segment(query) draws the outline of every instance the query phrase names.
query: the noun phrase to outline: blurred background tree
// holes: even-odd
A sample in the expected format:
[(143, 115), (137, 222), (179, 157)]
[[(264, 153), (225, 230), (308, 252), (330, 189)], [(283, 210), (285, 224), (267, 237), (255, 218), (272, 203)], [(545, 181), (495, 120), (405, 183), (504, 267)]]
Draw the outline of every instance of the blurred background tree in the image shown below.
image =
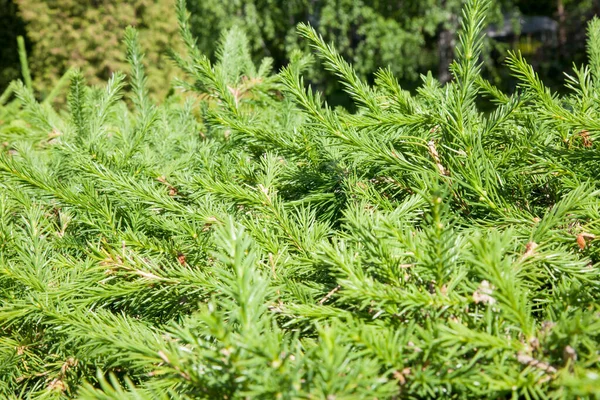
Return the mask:
[[(247, 32), (255, 59), (271, 56), (277, 68), (285, 64), (292, 49), (306, 49), (306, 44), (298, 38), (295, 28), (299, 22), (310, 22), (329, 42), (333, 42), (344, 57), (355, 65), (359, 74), (370, 79), (377, 68), (388, 65), (407, 89), (414, 87), (420, 75), (431, 70), (443, 83), (449, 79), (448, 66), (452, 59), (455, 46), (455, 34), (460, 18), (461, 0), (187, 0), (193, 29), (201, 51), (213, 56), (222, 31), (234, 25), (240, 26)], [(0, 89), (17, 76), (19, 68), (16, 53), (16, 35), (25, 33), (30, 47), (30, 62), (36, 89), (43, 95), (70, 66), (80, 67), (91, 84), (104, 81), (116, 70), (124, 68), (122, 37), (125, 25), (137, 26), (147, 55), (146, 62), (152, 94), (160, 98), (168, 92), (174, 69), (166, 54), (167, 48), (178, 45), (173, 0), (0, 0), (0, 35), (2, 58), (0, 77)], [(485, 57), (486, 73), (498, 82), (506, 76), (502, 64), (508, 48), (521, 49), (547, 82), (561, 84), (563, 71), (569, 71), (573, 61), (581, 63), (585, 56), (585, 24), (600, 8), (600, 0), (495, 0), (489, 17), (489, 41)], [(328, 73), (317, 66), (312, 71), (311, 82), (327, 92), (332, 103), (343, 104), (344, 98)], [(503, 84), (511, 84), (511, 80), (502, 80)]]
[(336, 47), (355, 67), (360, 74), (367, 75), (373, 72), (380, 66), (390, 66), (399, 79), (416, 80), (418, 73), (435, 68), (440, 61), (435, 42), (438, 31), (446, 28), (454, 29), (446, 22), (459, 19), (453, 16), (460, 8), (461, 0), (378, 1), (346, 0), (188, 0), (188, 7), (192, 14), (191, 21), (202, 50), (210, 54), (221, 31), (234, 25), (240, 25), (248, 32), (252, 47), (257, 57), (268, 56), (274, 58), (276, 65), (282, 66), (291, 50), (302, 47), (304, 43), (298, 40), (295, 28), (298, 23), (309, 21), (328, 42), (335, 42)]
[(24, 23), (18, 14), (18, 9), (16, 4), (11, 0), (0, 0), (0, 94), (10, 81), (20, 77), (20, 70), (18, 53), (17, 48), (17, 37), (26, 35), (25, 27)]
[(538, 1), (518, 0), (514, 2), (524, 15), (533, 16), (548, 16), (556, 23), (554, 36), (550, 38), (545, 38), (538, 35), (525, 33), (516, 38), (517, 46), (521, 48), (531, 62), (542, 76), (547, 77), (548, 81), (556, 85), (562, 81), (563, 72), (571, 69), (573, 63), (580, 65), (586, 61), (586, 34), (587, 22), (595, 15), (600, 15), (600, 0), (544, 0)]
[[(300, 22), (309, 22), (329, 42), (334, 42), (337, 50), (352, 64), (363, 78), (369, 79), (379, 67), (389, 66), (405, 88), (417, 86), (419, 75), (432, 70), (443, 83), (450, 79), (448, 68), (453, 56), (454, 38), (459, 22), (459, 14), (463, 0), (402, 0), (398, 1), (378, 0), (188, 0), (188, 8), (191, 12), (191, 23), (202, 50), (207, 54), (211, 54), (222, 30), (238, 24), (248, 32), (251, 45), (257, 59), (266, 56), (273, 57), (276, 66), (283, 66), (287, 61), (287, 56), (293, 49), (305, 49), (306, 43), (298, 38), (295, 27)], [(329, 79), (330, 75), (317, 68), (312, 71), (312, 83), (328, 94), (332, 104), (346, 103), (336, 80)], [(511, 1), (504, 0), (495, 2), (489, 20), (501, 22), (503, 8), (514, 9)]]
[(50, 90), (59, 78), (71, 67), (79, 68), (90, 83), (94, 84), (107, 80), (114, 71), (126, 69), (124, 46), (122, 40), (124, 29), (129, 25), (136, 26), (140, 32), (142, 46), (147, 49), (146, 64), (152, 78), (149, 82), (151, 92), (158, 97), (164, 96), (168, 90), (175, 69), (166, 53), (167, 49), (178, 44), (177, 29), (174, 8), (174, 1), (168, 0), (155, 1), (151, 0), (13, 0), (19, 8), (19, 15), (25, 23), (27, 36), (33, 46), (29, 59), (30, 67), (34, 76), (34, 87), (42, 94)]
[[(352, 63), (360, 74), (367, 78), (381, 66), (389, 66), (406, 88), (413, 87), (419, 75), (431, 70), (442, 83), (450, 79), (448, 67), (452, 59), (455, 46), (455, 34), (460, 18), (461, 0), (198, 0), (188, 0), (194, 30), (204, 51), (210, 54), (222, 30), (236, 24), (245, 28), (248, 32), (256, 57), (272, 56), (276, 65), (284, 65), (290, 50), (304, 46), (297, 38), (294, 26), (299, 22), (308, 21)], [(558, 86), (562, 82), (563, 72), (570, 69), (573, 62), (582, 63), (585, 57), (585, 23), (600, 10), (600, 0), (499, 0), (493, 2), (488, 20), (495, 35), (488, 44), (485, 62), (486, 72), (491, 79), (510, 85), (512, 81), (506, 77), (503, 61), (509, 48), (522, 50), (551, 84)], [(328, 88), (327, 74), (313, 74), (316, 83), (331, 94), (338, 88)]]

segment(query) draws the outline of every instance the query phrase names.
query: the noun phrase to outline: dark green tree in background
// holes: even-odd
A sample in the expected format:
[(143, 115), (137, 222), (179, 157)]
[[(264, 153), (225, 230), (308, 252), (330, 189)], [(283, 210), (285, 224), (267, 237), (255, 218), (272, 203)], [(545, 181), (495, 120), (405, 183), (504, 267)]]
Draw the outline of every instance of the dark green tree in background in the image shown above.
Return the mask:
[(460, 0), (451, 0), (446, 4), (439, 6), (437, 1), (408, 1), (400, 2), (337, 0), (316, 1), (312, 0), (253, 0), (249, 1), (231, 0), (188, 0), (188, 6), (192, 14), (191, 21), (193, 30), (199, 41), (199, 46), (207, 55), (212, 53), (221, 31), (234, 25), (242, 26), (247, 32), (253, 52), (257, 57), (268, 56), (273, 57), (276, 65), (283, 65), (290, 51), (302, 45), (298, 38), (295, 28), (299, 22), (308, 22), (318, 30), (327, 41), (335, 41), (341, 54), (347, 59), (355, 63), (358, 74), (365, 75), (372, 73), (380, 66), (388, 65), (400, 79), (415, 80), (419, 72), (436, 67), (438, 59), (435, 46), (435, 36), (443, 21), (449, 20), (448, 15), (455, 13), (459, 6)]
[[(560, 90), (565, 79), (564, 71), (571, 75), (573, 64), (580, 65), (587, 63), (586, 46), (586, 31), (585, 27), (594, 15), (600, 14), (600, 0), (545, 0), (541, 1), (513, 0), (515, 17), (521, 17), (522, 26), (514, 27), (514, 33), (505, 39), (505, 47), (517, 49), (525, 55), (543, 79), (555, 90)], [(540, 25), (543, 18), (554, 24), (554, 30), (543, 34), (531, 32), (536, 25)], [(495, 64), (502, 63), (506, 56), (506, 51), (502, 51), (495, 54)], [(506, 79), (509, 74), (505, 69), (502, 79)]]
[[(214, 54), (215, 45), (223, 29), (239, 24), (247, 31), (253, 53), (257, 59), (266, 56), (274, 57), (276, 67), (285, 64), (292, 50), (303, 46), (296, 33), (295, 26), (300, 22), (309, 22), (329, 42), (335, 42), (343, 58), (354, 63), (357, 73), (362, 77), (370, 78), (379, 67), (388, 66), (405, 87), (414, 87), (419, 75), (431, 71), (444, 83), (451, 78), (448, 67), (454, 55), (461, 0), (404, 0), (398, 1), (366, 0), (247, 0), (188, 0), (193, 30), (199, 41), (199, 47), (207, 54)], [(563, 77), (562, 71), (570, 69), (573, 59), (579, 64), (585, 61), (585, 24), (600, 9), (598, 0), (544, 0), (535, 2), (524, 0), (496, 0), (488, 12), (488, 22), (506, 32), (504, 36), (488, 42), (483, 54), (486, 60), (484, 73), (490, 77), (505, 78), (509, 75), (504, 65), (507, 49), (518, 48), (531, 59), (534, 66), (555, 86), (562, 83)], [(538, 28), (531, 16), (557, 22), (555, 30), (543, 37), (529, 30)], [(312, 79), (331, 92), (333, 81), (330, 76), (312, 72)], [(507, 80), (505, 85), (515, 81)]]
[(26, 34), (23, 21), (19, 18), (17, 5), (11, 0), (0, 0), (0, 92), (8, 85), (11, 80), (19, 78), (19, 61), (17, 47), (17, 36)]
[[(448, 67), (452, 58), (459, 13), (462, 0), (376, 1), (334, 0), (317, 1), (311, 0), (254, 0), (250, 1), (230, 0), (188, 0), (188, 6), (192, 14), (191, 21), (194, 32), (199, 39), (199, 46), (207, 54), (214, 52), (214, 45), (223, 29), (236, 25), (243, 26), (248, 34), (252, 49), (257, 56), (272, 56), (276, 65), (283, 65), (290, 51), (302, 45), (295, 30), (296, 23), (308, 21), (329, 42), (335, 42), (341, 54), (349, 61), (353, 62), (360, 76), (369, 76), (382, 66), (389, 66), (392, 72), (402, 81), (416, 81), (420, 73), (432, 70), (443, 81), (449, 80)], [(511, 1), (494, 2), (488, 18), (492, 21), (501, 21), (502, 9), (515, 9)]]

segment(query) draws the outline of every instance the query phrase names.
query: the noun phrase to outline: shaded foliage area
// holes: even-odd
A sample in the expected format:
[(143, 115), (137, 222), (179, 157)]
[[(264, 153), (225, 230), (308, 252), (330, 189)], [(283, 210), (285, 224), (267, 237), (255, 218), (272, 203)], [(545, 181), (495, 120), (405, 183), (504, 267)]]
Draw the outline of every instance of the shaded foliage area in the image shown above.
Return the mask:
[[(81, 71), (71, 74), (67, 112), (55, 111), (47, 101), (37, 102), (30, 88), (20, 82), (10, 85), (17, 98), (1, 97), (0, 161), (0, 393), (5, 397), (109, 399), (376, 398), (593, 398), (600, 382), (600, 287), (600, 198), (598, 146), (600, 131), (600, 19), (589, 24), (588, 61), (568, 81), (569, 95), (557, 95), (546, 87), (520, 53), (510, 54), (508, 66), (519, 83), (518, 93), (507, 95), (480, 76), (487, 1), (471, 0), (465, 9), (450, 83), (444, 86), (429, 74), (414, 95), (403, 89), (389, 68), (377, 71), (375, 85), (367, 84), (344, 58), (309, 25), (299, 25), (298, 32), (355, 103), (356, 113), (329, 107), (303, 80), (314, 58), (295, 51), (286, 67), (274, 74), (270, 58), (254, 64), (248, 38), (236, 27), (224, 34), (214, 63), (198, 49), (182, 0), (176, 8), (185, 53), (174, 56), (186, 79), (180, 84), (195, 94), (158, 105), (150, 99), (139, 34), (130, 27), (125, 34), (128, 74), (114, 73), (104, 88), (90, 87)], [(486, 97), (496, 105), (492, 113), (482, 113), (477, 104)]]
[(25, 36), (25, 29), (24, 22), (19, 18), (17, 6), (12, 0), (0, 0), (0, 91), (5, 89), (11, 81), (20, 77), (20, 69), (17, 48), (17, 36)]
[(536, 70), (544, 79), (546, 83), (559, 90), (564, 81), (564, 72), (572, 73), (573, 63), (580, 65), (586, 61), (586, 33), (585, 26), (594, 16), (600, 14), (600, 0), (563, 0), (535, 2), (520, 0), (514, 3), (524, 15), (538, 15), (549, 16), (557, 23), (556, 30), (551, 36), (543, 38), (538, 35), (526, 34), (516, 39), (514, 46), (522, 51), (528, 58)]

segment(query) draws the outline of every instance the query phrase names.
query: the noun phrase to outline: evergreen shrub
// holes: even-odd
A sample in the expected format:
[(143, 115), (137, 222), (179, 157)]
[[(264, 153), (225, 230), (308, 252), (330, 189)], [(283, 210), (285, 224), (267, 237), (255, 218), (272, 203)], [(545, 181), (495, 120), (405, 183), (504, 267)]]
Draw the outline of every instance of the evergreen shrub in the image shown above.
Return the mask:
[[(470, 0), (464, 11), (452, 82), (443, 86), (428, 75), (414, 96), (401, 88), (388, 68), (378, 71), (373, 87), (358, 79), (353, 68), (307, 24), (298, 30), (357, 105), (356, 113), (328, 107), (302, 80), (312, 57), (297, 53), (288, 66), (274, 74), (269, 58), (254, 66), (243, 31), (232, 29), (223, 36), (217, 63), (198, 52), (188, 24), (184, 0), (178, 0), (177, 12), (186, 55), (172, 55), (187, 77), (178, 84), (189, 92), (159, 105), (150, 101), (137, 31), (125, 31), (129, 74), (115, 73), (105, 88), (89, 87), (80, 71), (71, 73), (67, 110), (53, 110), (48, 102), (36, 102), (30, 88), (18, 82), (11, 85), (17, 98), (9, 103), (10, 92), (1, 99), (7, 118), (0, 131), (0, 394), (7, 398), (159, 399), (263, 399), (598, 398), (600, 383), (599, 243), (600, 233), (600, 20), (589, 25), (589, 62), (568, 78), (569, 96), (551, 94), (519, 53), (509, 55), (508, 64), (521, 83), (517, 93), (506, 95), (479, 76), (486, 0)], [(496, 104), (491, 114), (477, 109), (484, 97)]]

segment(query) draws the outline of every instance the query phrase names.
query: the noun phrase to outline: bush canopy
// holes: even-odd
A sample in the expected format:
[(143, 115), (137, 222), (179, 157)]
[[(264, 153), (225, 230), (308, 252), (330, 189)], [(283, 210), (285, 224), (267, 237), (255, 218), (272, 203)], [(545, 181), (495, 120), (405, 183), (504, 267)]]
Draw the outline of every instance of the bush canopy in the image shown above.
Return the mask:
[[(36, 101), (29, 86), (15, 81), (0, 98), (0, 310), (0, 394), (8, 398), (153, 399), (336, 399), (515, 398), (547, 399), (598, 398), (600, 383), (600, 244), (600, 152), (600, 19), (589, 23), (589, 62), (567, 78), (567, 96), (551, 92), (519, 53), (510, 54), (508, 65), (520, 84), (515, 94), (507, 95), (481, 77), (481, 55), (488, 0), (469, 0), (463, 12), (456, 59), (451, 65), (452, 81), (444, 86), (428, 74), (414, 95), (401, 88), (390, 69), (379, 69), (373, 86), (360, 79), (352, 66), (308, 24), (297, 28), (323, 65), (334, 74), (356, 105), (356, 113), (327, 106), (320, 93), (305, 85), (303, 75), (314, 58), (296, 51), (281, 72), (273, 73), (271, 59), (253, 64), (246, 35), (235, 27), (223, 35), (216, 63), (197, 49), (183, 0), (177, 2), (177, 16), (185, 53), (172, 55), (186, 77), (177, 84), (186, 91), (159, 105), (150, 99), (137, 30), (125, 30), (129, 73), (115, 73), (105, 87), (88, 86), (83, 72), (69, 73), (68, 110), (54, 110), (48, 101)], [(479, 109), (483, 98), (495, 105), (491, 112)]]

